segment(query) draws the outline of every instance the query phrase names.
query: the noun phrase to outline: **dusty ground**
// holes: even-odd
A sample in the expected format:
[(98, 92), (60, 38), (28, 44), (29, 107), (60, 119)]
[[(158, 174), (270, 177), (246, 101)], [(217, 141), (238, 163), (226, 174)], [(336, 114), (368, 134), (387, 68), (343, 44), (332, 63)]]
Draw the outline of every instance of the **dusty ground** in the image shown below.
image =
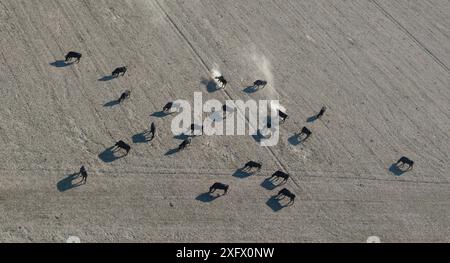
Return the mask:
[[(71, 235), (79, 236), (82, 242), (177, 242), (365, 242), (368, 236), (378, 235), (382, 242), (450, 242), (450, 236), (450, 143), (450, 2), (446, 0), (380, 0), (314, 1), (194, 0), (186, 1), (120, 0), (50, 0), (36, 1), (0, 0), (0, 137), (2, 145), (0, 175), (0, 242), (64, 242)], [(204, 99), (279, 99), (291, 117), (282, 127), (280, 143), (272, 148), (260, 147), (251, 136), (195, 138), (190, 149), (173, 155), (165, 154), (181, 142), (170, 133), (171, 117), (150, 117), (171, 99), (193, 99), (194, 91), (202, 91)], [(278, 189), (268, 191), (264, 180), (277, 169), (284, 169), (292, 175), (287, 187), (297, 194), (295, 205), (278, 210), (271, 198)], [(290, 138), (323, 104), (329, 107), (324, 119), (307, 125), (315, 132), (306, 144), (295, 145)], [(111, 162), (100, 155), (120, 138), (129, 142), (133, 148), (128, 156)], [(227, 92), (209, 90), (204, 84), (212, 69), (220, 70), (230, 81)], [(389, 171), (391, 164), (404, 154), (417, 162), (414, 171), (398, 176)], [(236, 170), (251, 158), (265, 163), (261, 173), (245, 178), (233, 176)], [(229, 183), (230, 193), (209, 203), (201, 195), (216, 181)], [(70, 188), (71, 176), (84, 163), (90, 175), (86, 185)], [(139, 135), (152, 120), (158, 125), (158, 135), (152, 143), (140, 143)], [(64, 67), (59, 62), (69, 49), (84, 53), (80, 64)], [(257, 78), (267, 78), (271, 84), (263, 90), (249, 94), (243, 90)], [(104, 81), (114, 67), (128, 64), (130, 73), (122, 78)], [(131, 99), (122, 105), (108, 106), (126, 89), (132, 90)]]

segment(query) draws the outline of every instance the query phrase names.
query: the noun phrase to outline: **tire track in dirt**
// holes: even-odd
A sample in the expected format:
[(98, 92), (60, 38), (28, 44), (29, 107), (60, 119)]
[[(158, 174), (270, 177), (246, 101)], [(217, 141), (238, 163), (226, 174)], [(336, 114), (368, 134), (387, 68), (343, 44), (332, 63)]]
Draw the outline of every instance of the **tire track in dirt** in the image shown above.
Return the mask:
[(430, 50), (420, 41), (407, 29), (396, 19), (385, 9), (375, 0), (368, 0), (371, 2), (390, 20), (402, 31), (414, 42), (428, 55), (440, 66), (449, 74), (450, 74), (450, 68), (441, 60)]
[[(204, 175), (218, 175), (228, 177), (236, 170), (226, 170), (222, 169), (218, 170), (198, 169), (189, 170), (183, 169), (177, 169), (169, 168), (165, 169), (149, 170), (150, 167), (133, 165), (135, 166), (132, 167), (140, 169), (130, 170), (131, 169), (121, 170), (113, 169), (115, 170), (97, 169), (89, 169), (89, 173), (95, 175), (137, 175), (141, 176), (144, 175), (153, 176), (158, 175), (162, 176), (171, 175), (202, 175), (198, 177), (202, 179)], [(381, 179), (366, 177), (360, 177), (362, 178), (357, 178), (359, 182), (363, 181), (368, 182), (381, 182), (403, 184), (419, 184), (442, 185), (450, 185), (449, 181), (412, 180), (404, 179)], [(45, 172), (64, 173), (69, 173), (73, 172), (66, 169), (36, 168), (21, 168), (17, 169), (5, 168), (0, 167), (0, 170), (9, 172), (13, 171), (36, 172), (41, 171)], [(334, 177), (324, 176), (316, 176), (306, 175), (305, 178), (322, 179), (326, 179), (330, 181), (338, 181), (342, 180), (349, 181), (354, 181), (356, 177), (346, 176), (338, 176)], [(271, 171), (266, 170), (258, 174), (252, 176), (259, 178), (268, 178)], [(333, 173), (341, 173), (338, 171), (333, 171)], [(373, 174), (364, 174), (368, 176)]]
[[(76, 126), (72, 125), (74, 121), (73, 117), (64, 110), (63, 103), (59, 100), (55, 89), (45, 89), (50, 92), (51, 92), (50, 96), (53, 101), (52, 105), (57, 108), (57, 112), (61, 113), (66, 112), (65, 117), (59, 116), (61, 122), (66, 124), (62, 127), (69, 129), (69, 127), (78, 129), (80, 131)], [(39, 35), (40, 39), (35, 39), (43, 44), (41, 45), (46, 47), (46, 51), (51, 54), (56, 62), (56, 58), (53, 51), (49, 46), (47, 42), (42, 40), (44, 39), (43, 32), (46, 28), (37, 26), (40, 21), (36, 22), (32, 21), (31, 15), (27, 12), (28, 8), (27, 8), (22, 5), (21, 4), (22, 10), (26, 15), (30, 22), (30, 28), (34, 29), (34, 33)], [(48, 87), (46, 83), (51, 83), (49, 75), (44, 74), (49, 72), (42, 66), (36, 69), (40, 72), (40, 76), (47, 78), (42, 82), (44, 87)], [(52, 34), (48, 32), (47, 33), (53, 37), (57, 45), (61, 50), (61, 47)], [(38, 61), (38, 56), (35, 55), (35, 60)], [(77, 141), (73, 141), (74, 144), (77, 144)], [(89, 152), (87, 148), (84, 149)], [(31, 42), (30, 40), (26, 42)]]
[[(24, 33), (26, 32), (24, 28), (31, 28), (34, 32), (39, 35), (41, 39), (35, 39), (34, 41), (40, 42), (45, 46), (41, 32), (37, 29), (25, 7), (23, 6), (23, 2), (19, 2), (19, 7), (20, 11), (25, 15), (26, 19), (23, 19), (18, 25), (18, 26), (24, 34), (22, 34), (23, 37), (28, 36), (34, 34)], [(36, 49), (36, 45), (31, 45), (33, 42), (30, 38), (24, 39), (23, 43), (28, 47), (28, 50), (32, 51), (32, 57), (31, 61), (36, 71), (38, 71), (41, 77), (46, 78), (47, 76), (46, 74), (47, 72), (42, 65), (38, 63), (41, 51)], [(45, 89), (46, 93), (49, 90), (51, 99), (55, 102), (51, 104), (56, 110), (56, 112), (64, 112), (61, 104), (56, 98), (56, 93), (52, 90)], [(63, 126), (69, 127), (71, 122), (68, 122), (66, 118), (59, 118), (60, 122), (66, 124)], [(22, 17), (15, 8), (12, 8), (16, 18)], [(45, 81), (41, 81), (44, 87), (48, 87), (47, 82)], [(50, 51), (47, 45), (47, 51), (50, 52)], [(26, 26), (27, 23), (30, 26)], [(28, 107), (30, 105), (27, 103)]]
[[(326, 29), (319, 26), (325, 32), (327, 36), (334, 44), (330, 46), (326, 41), (325, 44), (332, 50), (336, 53), (338, 58), (346, 65), (348, 65), (343, 57), (349, 59), (356, 67), (357, 63), (347, 54), (346, 54), (345, 50), (338, 50), (333, 47), (341, 47), (340, 43), (336, 42), (332, 36), (328, 33)], [(381, 87), (377, 83), (372, 80), (372, 84), (379, 90), (380, 90), (384, 97), (383, 101), (389, 101), (393, 105), (395, 105), (393, 99), (386, 95), (386, 90)], [(401, 113), (409, 120), (411, 125), (415, 127), (418, 131), (420, 127), (417, 124), (405, 111), (405, 110), (400, 108)], [(366, 118), (367, 123), (381, 136), (381, 131), (374, 126), (370, 120)], [(355, 114), (359, 114), (360, 118), (365, 117), (359, 113), (357, 109), (352, 110)], [(351, 94), (351, 91), (347, 91), (347, 87), (342, 87), (343, 90), (345, 90), (346, 94)], [(419, 151), (418, 155), (424, 158), (425, 154)], [(361, 136), (357, 136), (361, 142), (365, 142)], [(408, 142), (404, 144), (406, 145), (410, 144), (414, 146), (414, 142)], [(365, 143), (364, 144), (368, 150), (372, 148)], [(433, 141), (428, 138), (426, 138), (430, 143), (434, 145)], [(441, 150), (439, 150), (440, 154), (445, 155)], [(383, 144), (387, 147), (391, 147), (388, 144)], [(371, 153), (375, 156), (378, 156), (373, 152)], [(345, 33), (340, 31), (340, 35)], [(331, 17), (333, 14), (328, 13)], [(352, 70), (348, 71), (353, 74)], [(380, 73), (383, 70), (379, 69)], [(387, 132), (390, 129), (386, 129)], [(437, 146), (436, 149), (440, 149)], [(443, 131), (439, 129), (441, 132)], [(413, 149), (410, 150), (414, 151)]]
[[(211, 74), (212, 70), (207, 64), (196, 50), (195, 48), (186, 36), (172, 19), (169, 15), (164, 9), (159, 2), (160, 1), (155, 1), (159, 8), (168, 20), (172, 26), (184, 40), (188, 45), (190, 49), (194, 54), (196, 56), (200, 63), (208, 74)], [(290, 173), (286, 165), (283, 164), (281, 160), (277, 157), (274, 151), (269, 147), (263, 147), (271, 154), (275, 161), (282, 170), (288, 173)], [(247, 116), (246, 117), (244, 112), (244, 115), (241, 110), (238, 109), (239, 113), (243, 116), (244, 116), (248, 125), (250, 125), (250, 123)], [(224, 94), (231, 100), (233, 100), (233, 98), (228, 91), (224, 90), (223, 89)], [(299, 183), (292, 177), (291, 178), (293, 183), (299, 188), (301, 188)]]
[[(88, 54), (92, 53), (83, 39), (84, 39), (78, 29), (79, 27), (72, 23), (72, 21), (79, 21), (78, 19), (70, 19), (70, 15), (64, 10), (69, 9), (64, 7), (60, 1), (55, 1), (56, 5), (58, 5), (58, 9), (62, 12), (65, 19), (72, 30), (71, 30), (77, 37), (80, 41), (79, 41), (84, 48)], [(102, 68), (107, 67), (103, 64), (102, 64), (97, 60), (95, 54), (84, 58), (84, 60), (87, 60), (93, 63), (95, 72), (104, 74)], [(97, 108), (97, 104), (93, 102), (90, 95), (85, 91), (81, 88), (82, 95), (94, 106), (90, 107), (94, 110), (98, 120), (102, 120), (101, 116), (101, 112)], [(97, 123), (103, 123), (103, 131), (108, 135), (112, 142), (116, 142), (118, 136), (114, 136), (111, 132), (111, 128), (110, 130), (103, 121), (98, 121)], [(105, 29), (92, 12), (92, 10), (87, 7), (89, 13), (97, 23), (97, 24), (103, 31), (107, 32)], [(133, 127), (133, 123), (129, 118), (125, 118), (128, 122), (128, 127)], [(80, 87), (84, 87), (83, 83), (77, 76), (76, 79), (80, 85)], [(110, 85), (117, 88), (120, 84), (112, 83), (107, 83)], [(99, 146), (104, 147), (103, 145), (91, 140), (89, 140), (90, 143), (94, 143)], [(128, 116), (125, 109), (121, 107), (120, 110), (123, 113)], [(96, 157), (99, 154), (91, 151), (89, 152)], [(124, 61), (120, 54), (114, 56), (121, 58), (121, 61)], [(85, 24), (81, 22), (82, 28), (87, 28)], [(112, 42), (107, 33), (106, 36), (111, 44)], [(74, 74), (78, 76), (74, 68), (72, 67)], [(65, 52), (62, 49), (61, 52)], [(100, 51), (97, 50), (96, 53)], [(112, 92), (108, 93), (111, 94)]]

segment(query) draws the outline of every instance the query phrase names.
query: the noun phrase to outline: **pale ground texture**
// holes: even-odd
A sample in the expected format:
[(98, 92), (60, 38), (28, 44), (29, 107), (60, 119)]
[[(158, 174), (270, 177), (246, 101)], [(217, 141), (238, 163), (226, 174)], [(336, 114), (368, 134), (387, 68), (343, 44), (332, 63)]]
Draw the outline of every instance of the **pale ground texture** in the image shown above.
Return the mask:
[[(363, 242), (370, 236), (379, 236), (382, 242), (450, 242), (450, 0), (323, 0), (231, 1), (209, 0), (169, 1), (157, 0), (40, 0), (0, 0), (0, 136), (2, 147), (0, 154), (0, 242), (65, 242), (69, 236), (77, 236), (84, 242)], [(204, 99), (279, 99), (291, 118), (282, 126), (280, 142), (276, 147), (261, 147), (252, 136), (223, 136), (194, 138), (191, 146), (183, 152), (165, 155), (181, 142), (169, 130), (173, 116), (159, 117), (149, 115), (159, 111), (166, 102), (176, 99), (192, 100), (195, 91), (202, 92)], [(286, 186), (298, 196), (294, 205), (280, 209), (270, 199), (280, 188), (269, 190), (264, 180), (279, 168), (292, 174)], [(113, 161), (100, 155), (121, 138), (133, 146), (129, 156)], [(209, 90), (206, 83), (213, 69), (219, 70), (230, 80), (226, 92)], [(414, 170), (398, 177), (389, 170), (391, 164), (404, 155), (416, 161)], [(209, 202), (202, 196), (215, 181), (230, 184), (230, 194)], [(244, 178), (233, 176), (237, 169), (251, 159), (265, 163), (260, 173)], [(71, 176), (83, 163), (90, 174), (86, 185), (70, 187)], [(139, 135), (151, 120), (156, 123), (159, 133), (152, 143), (142, 143)], [(63, 67), (58, 63), (70, 49), (84, 54), (81, 63)], [(306, 124), (314, 133), (308, 142), (299, 145), (290, 137)], [(258, 78), (269, 79), (269, 87), (254, 93), (245, 93), (245, 88)], [(129, 65), (129, 73), (121, 79), (101, 79), (120, 65)], [(126, 89), (132, 90), (131, 98), (122, 105), (107, 106)], [(328, 108), (325, 118), (312, 123), (306, 121), (325, 104)]]

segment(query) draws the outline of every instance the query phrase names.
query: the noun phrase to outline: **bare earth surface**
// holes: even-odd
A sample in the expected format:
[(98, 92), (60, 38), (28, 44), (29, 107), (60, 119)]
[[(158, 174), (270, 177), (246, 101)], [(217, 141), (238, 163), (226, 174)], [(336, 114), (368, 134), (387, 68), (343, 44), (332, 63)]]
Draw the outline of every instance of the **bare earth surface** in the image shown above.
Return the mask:
[[(446, 0), (339, 0), (220, 1), (215, 0), (165, 1), (161, 0), (41, 0), (0, 0), (0, 162), (0, 242), (64, 242), (73, 234), (85, 242), (363, 242), (370, 236), (379, 236), (382, 242), (450, 242), (450, 2)], [(193, 100), (194, 92), (203, 92), (203, 99), (278, 99), (291, 116), (282, 127), (279, 145), (269, 148), (261, 147), (252, 136), (223, 136), (194, 138), (191, 146), (181, 153), (166, 154), (181, 142), (170, 131), (172, 116), (151, 116), (170, 100), (181, 99)], [(271, 198), (280, 188), (271, 190), (265, 179), (278, 169), (283, 169), (292, 175), (286, 186), (297, 195), (295, 205), (280, 209)], [(306, 143), (298, 145), (291, 138), (323, 104), (329, 108), (324, 118), (308, 125), (314, 134)], [(230, 80), (226, 92), (210, 90), (206, 84), (212, 70), (219, 70)], [(392, 163), (404, 155), (416, 161), (414, 170), (399, 176), (389, 171)], [(260, 173), (244, 178), (232, 175), (246, 162), (253, 159), (265, 163)], [(127, 157), (114, 160), (108, 156), (108, 148), (121, 139), (131, 144), (132, 150)], [(230, 184), (229, 195), (208, 201), (203, 194), (216, 181)], [(71, 176), (83, 163), (89, 172), (88, 183), (74, 188)], [(157, 138), (150, 143), (143, 143), (140, 135), (153, 120), (158, 128)], [(63, 67), (61, 61), (69, 50), (82, 52), (81, 63)], [(270, 84), (264, 89), (253, 94), (244, 91), (255, 79), (267, 79)], [(110, 80), (106, 77), (116, 66), (129, 65), (126, 77)], [(111, 103), (126, 89), (132, 90), (131, 98), (122, 105)]]

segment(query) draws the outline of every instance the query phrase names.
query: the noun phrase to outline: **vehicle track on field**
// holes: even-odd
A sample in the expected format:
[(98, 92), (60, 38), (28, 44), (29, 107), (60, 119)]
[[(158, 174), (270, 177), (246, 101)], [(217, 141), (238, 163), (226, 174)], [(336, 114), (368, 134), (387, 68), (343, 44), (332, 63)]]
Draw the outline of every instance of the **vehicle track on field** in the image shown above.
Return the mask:
[[(180, 28), (162, 6), (158, 1), (156, 1), (157, 5), (162, 11), (165, 16), (174, 29), (187, 44), (191, 51), (195, 56), (206, 71), (210, 74), (211, 69), (204, 60), (194, 46)], [(347, 233), (349, 229), (345, 227), (342, 227), (339, 221), (330, 216), (326, 206), (319, 206), (318, 210), (316, 211), (315, 216), (318, 217), (327, 218), (327, 220), (332, 227), (323, 226), (323, 229), (330, 234), (335, 236), (340, 235)], [(290, 173), (287, 167), (276, 155), (274, 151), (270, 148), (266, 147), (268, 151), (279, 166), (286, 172)], [(359, 134), (358, 137), (359, 141), (363, 143), (375, 158), (377, 163), (381, 164), (381, 159), (376, 154), (367, 143), (365, 143), (362, 137)], [(294, 184), (300, 189), (301, 189), (300, 185), (297, 178), (295, 179), (291, 177)], [(312, 194), (308, 191), (302, 191), (302, 194), (312, 199)], [(227, 90), (222, 90), (228, 98), (233, 99), (233, 97)], [(346, 148), (344, 144), (342, 144), (343, 148), (352, 156), (352, 151)], [(374, 128), (372, 123), (367, 119), (368, 124)], [(410, 120), (413, 125), (417, 127), (416, 123)], [(375, 129), (377, 134), (381, 134), (379, 130)], [(245, 118), (247, 123), (249, 123), (248, 118)], [(330, 35), (329, 38), (333, 39)], [(241, 111), (238, 112), (242, 115)], [(352, 178), (353, 181), (356, 178)], [(439, 152), (442, 154), (442, 151)]]
[[(89, 169), (90, 173), (94, 174), (109, 175), (119, 175), (123, 174), (130, 175), (201, 175), (210, 175), (231, 176), (237, 169), (232, 168), (220, 169), (212, 169), (194, 168), (187, 170), (184, 168), (168, 168), (160, 167), (156, 169), (151, 169), (155, 165), (133, 165), (134, 169), (128, 169), (124, 170), (114, 169), (118, 167), (113, 166), (111, 170), (99, 168), (97, 169)], [(373, 176), (382, 175), (382, 173), (356, 173), (351, 171), (333, 170), (322, 171), (302, 170), (299, 168), (294, 168), (305, 173), (304, 178), (315, 179), (326, 179), (330, 181), (342, 180), (351, 181), (359, 180), (358, 182), (366, 181), (367, 182), (379, 182), (400, 183), (423, 184), (450, 184), (450, 181), (438, 180), (423, 180), (393, 179), (373, 178)], [(42, 168), (38, 167), (34, 168), (16, 168), (12, 169), (3, 167), (0, 167), (0, 171), (12, 171), (35, 172), (40, 171), (58, 173), (71, 173), (66, 169), (62, 169)], [(263, 170), (250, 176), (253, 177), (266, 178), (270, 177), (271, 170)], [(336, 174), (347, 174), (348, 176), (310, 175), (311, 173), (320, 174), (327, 174), (331, 173)], [(425, 174), (416, 174), (419, 176), (425, 176)], [(358, 175), (356, 176), (350, 176), (351, 175)]]
[[(62, 12), (68, 25), (72, 28), (72, 32), (75, 32), (76, 37), (80, 40), (83, 39), (81, 35), (78, 31), (78, 27), (75, 26), (70, 18), (69, 14), (65, 11), (67, 9), (58, 1), (53, 2), (59, 7), (58, 9)], [(85, 93), (87, 92), (82, 92), (83, 96), (92, 103), (90, 104), (95, 106), (92, 108), (95, 112), (96, 117), (101, 121), (99, 109), (97, 110), (95, 105), (96, 105), (92, 100), (90, 96)], [(93, 63), (96, 70), (99, 71), (100, 67), (99, 63), (93, 58), (91, 60), (92, 64)], [(113, 135), (110, 131), (109, 128), (108, 130), (104, 124), (104, 129), (113, 141), (115, 139)], [(89, 50), (87, 46), (84, 41), (80, 41), (83, 45), (87, 53)], [(82, 87), (84, 85), (83, 84), (79, 79), (77, 76), (77, 81), (79, 82)], [(73, 69), (75, 76), (76, 74), (75, 70), (72, 66), (72, 71)], [(62, 53), (65, 50), (61, 50)], [(99, 121), (99, 124), (103, 122)], [(77, 19), (74, 20), (77, 21)]]
[(406, 28), (396, 19), (380, 4), (375, 0), (368, 0), (371, 2), (390, 20), (414, 42), (429, 56), (440, 66), (449, 74), (450, 74), (450, 68), (440, 59), (430, 50), (420, 41)]
[[(347, 53), (344, 49), (337, 47), (342, 47), (341, 43), (337, 42), (334, 37), (327, 32), (327, 29), (322, 27), (318, 24), (322, 31), (326, 33), (327, 39), (331, 40), (333, 44), (329, 44), (326, 40), (324, 43), (329, 49), (333, 51), (342, 62), (350, 68), (351, 65), (358, 65), (358, 63), (354, 61), (353, 57)], [(367, 123), (378, 136), (382, 136), (383, 133), (389, 133), (390, 136), (395, 138), (396, 136), (386, 128), (384, 129), (377, 129), (370, 118), (363, 117), (365, 116), (359, 113), (358, 108), (352, 109), (353, 114), (358, 114), (358, 119), (364, 118)], [(372, 85), (384, 95), (383, 101), (389, 101), (389, 105), (395, 105), (395, 100), (385, 94), (393, 93), (389, 90), (387, 90), (381, 86), (377, 82), (370, 78)], [(382, 162), (375, 152), (370, 148), (372, 147), (365, 142), (363, 137), (357, 133), (355, 133), (361, 144), (365, 146), (378, 161), (378, 165), (382, 166)], [(401, 108), (398, 109), (405, 118), (407, 118), (411, 125), (417, 130), (421, 130), (421, 126), (409, 116), (408, 112)], [(445, 152), (434, 141), (426, 136), (423, 139), (428, 140), (429, 144), (434, 145), (439, 155), (445, 156)], [(416, 92), (415, 97), (423, 97), (431, 102), (431, 104), (437, 105), (438, 104), (426, 94), (420, 94)], [(400, 144), (405, 145), (414, 145), (414, 142), (407, 137), (406, 136)], [(411, 149), (413, 151), (422, 158), (429, 156), (429, 154)], [(346, 87), (344, 86), (340, 89), (351, 98), (351, 91)], [(340, 35), (347, 35), (338, 27), (336, 29)], [(392, 147), (389, 143), (382, 141), (384, 147)], [(445, 115), (449, 115), (440, 107), (438, 107), (439, 111)], [(440, 127), (436, 127), (444, 137), (445, 133)], [(354, 79), (358, 79), (357, 75), (349, 69), (349, 73), (356, 77)], [(383, 68), (376, 67), (377, 70), (384, 73)], [(332, 18), (333, 14), (323, 10)], [(377, 112), (382, 116), (386, 116), (381, 111)], [(365, 85), (360, 82), (361, 86)], [(436, 154), (432, 156), (436, 158)], [(295, 12), (299, 15), (301, 13)], [(291, 9), (295, 11), (295, 8)], [(349, 120), (350, 124), (351, 120)]]
[[(161, 5), (159, 1), (155, 1), (155, 2), (163, 14), (164, 14), (168, 21), (175, 30), (187, 44), (207, 73), (211, 74), (212, 70), (203, 59), (196, 49), (192, 44), (187, 37), (173, 20), (170, 16)], [(286, 165), (278, 158), (273, 150), (269, 147), (264, 147), (272, 156), (280, 168), (285, 172), (290, 173)], [(228, 91), (222, 89), (223, 93), (231, 100), (235, 100)], [(242, 111), (238, 109), (238, 112), (245, 118), (247, 125), (251, 125), (246, 115), (242, 113)], [(293, 183), (299, 188), (301, 188), (300, 184), (292, 177), (291, 178)]]
[[(346, 53), (341, 47), (340, 43), (337, 42), (333, 36), (329, 34), (325, 28), (319, 26), (321, 29), (332, 42), (332, 44), (325, 42), (329, 49), (336, 53), (341, 61), (346, 65), (348, 65), (347, 60), (348, 60), (355, 65), (359, 64), (353, 60), (352, 56)], [(381, 86), (374, 79), (369, 79), (376, 89), (381, 91), (380, 94), (383, 94), (383, 101), (389, 101), (389, 105), (395, 105), (395, 100), (386, 94), (392, 93), (391, 91), (386, 89)], [(404, 118), (408, 119), (410, 123), (416, 130), (420, 130), (420, 125), (415, 122), (404, 109), (398, 108)], [(368, 118), (365, 119), (370, 126), (375, 131), (380, 135), (383, 134), (381, 130), (376, 128)], [(363, 136), (356, 134), (360, 140), (371, 152), (371, 147), (366, 143), (364, 143)], [(409, 138), (405, 137), (404, 139), (405, 141), (404, 145), (415, 145)], [(351, 91), (343, 85), (342, 90), (351, 97)], [(364, 118), (364, 115), (360, 114), (356, 107), (352, 112), (359, 115), (359, 118)], [(426, 154), (419, 151), (415, 151), (417, 155), (418, 155), (424, 158)], [(429, 144), (435, 145), (433, 141), (429, 138), (425, 136), (424, 139), (428, 140)], [(444, 156), (446, 154), (438, 147), (436, 147), (440, 154)], [(383, 70), (377, 67), (376, 68), (378, 71), (383, 72)], [(387, 144), (384, 144), (385, 147), (391, 147)], [(355, 74), (349, 70), (349, 71), (353, 76)], [(444, 134), (445, 134), (439, 127), (438, 129)], [(384, 129), (386, 133), (390, 129), (385, 129)], [(343, 32), (339, 32), (340, 34), (344, 34)], [(374, 152), (373, 156), (377, 156)], [(379, 157), (377, 157), (377, 158), (380, 163)], [(331, 16), (333, 14), (327, 13)], [(436, 104), (433, 100), (432, 103)], [(380, 111), (380, 114), (384, 115)], [(363, 86), (363, 83), (360, 84)]]

